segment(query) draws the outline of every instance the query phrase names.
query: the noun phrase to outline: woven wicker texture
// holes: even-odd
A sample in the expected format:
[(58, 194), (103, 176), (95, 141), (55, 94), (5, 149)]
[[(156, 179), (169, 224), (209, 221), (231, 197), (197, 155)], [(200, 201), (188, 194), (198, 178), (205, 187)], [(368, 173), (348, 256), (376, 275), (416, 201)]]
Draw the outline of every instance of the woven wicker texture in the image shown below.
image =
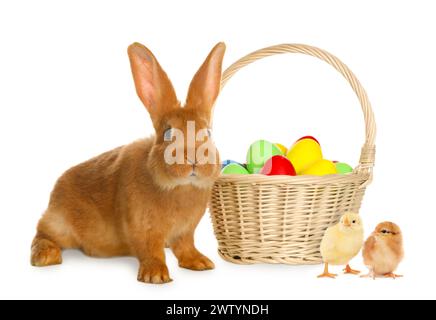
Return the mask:
[(372, 180), (372, 169), (374, 165), (376, 128), (373, 112), (365, 91), (358, 80), (348, 67), (333, 55), (319, 48), (300, 44), (284, 44), (258, 50), (242, 58), (230, 66), (223, 74), (222, 87), (239, 70), (257, 60), (273, 55), (285, 53), (301, 53), (316, 57), (328, 63), (341, 73), (350, 84), (359, 99), (364, 115), (366, 135), (359, 163), (352, 173), (345, 175), (311, 176), (298, 176), (230, 175), (223, 175), (215, 183), (212, 194), (210, 210), (215, 234), (218, 241), (219, 253), (225, 260), (240, 264), (267, 263), (300, 264), (316, 264), (321, 262), (320, 243), (326, 229), (337, 222), (342, 214), (349, 211), (358, 212), (367, 186)]

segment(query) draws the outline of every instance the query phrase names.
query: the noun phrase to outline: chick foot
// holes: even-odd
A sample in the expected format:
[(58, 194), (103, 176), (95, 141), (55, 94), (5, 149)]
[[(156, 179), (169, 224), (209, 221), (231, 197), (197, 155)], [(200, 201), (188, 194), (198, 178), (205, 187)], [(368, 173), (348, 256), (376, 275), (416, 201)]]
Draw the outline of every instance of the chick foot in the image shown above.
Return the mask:
[(320, 275), (316, 278), (326, 278), (337, 279), (335, 278), (339, 275), (335, 274), (328, 273), (324, 273)]
[(326, 262), (325, 267), (323, 274), (320, 275), (316, 278), (329, 278), (334, 279), (339, 275), (335, 274), (329, 273), (328, 269), (328, 265)]
[(344, 273), (345, 274), (359, 275), (361, 272), (357, 270), (353, 270), (348, 264), (344, 270), (343, 269)]
[(385, 274), (384, 277), (387, 278), (391, 278), (395, 280), (397, 278), (402, 278), (403, 276), (404, 275), (399, 275), (392, 273), (387, 273), (389, 274)]
[(365, 275), (361, 275), (360, 278), (372, 278), (374, 280), (376, 279), (376, 275), (375, 274), (370, 272), (371, 273), (369, 273)]

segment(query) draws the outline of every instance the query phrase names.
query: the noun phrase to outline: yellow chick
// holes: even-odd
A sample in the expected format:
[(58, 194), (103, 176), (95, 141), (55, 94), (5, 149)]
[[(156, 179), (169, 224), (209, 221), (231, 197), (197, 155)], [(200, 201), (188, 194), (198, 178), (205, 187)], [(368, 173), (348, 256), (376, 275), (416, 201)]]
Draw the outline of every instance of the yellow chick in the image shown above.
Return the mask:
[(395, 279), (395, 278), (403, 276), (393, 274), (404, 257), (403, 240), (401, 229), (395, 224), (391, 222), (383, 222), (378, 225), (375, 230), (367, 240), (364, 245), (363, 252), (364, 263), (369, 268), (370, 272), (366, 277), (370, 276), (375, 279), (377, 277), (387, 277)]
[(361, 218), (358, 214), (348, 213), (341, 217), (340, 222), (336, 225), (331, 227), (326, 231), (321, 244), (321, 253), (325, 266), (324, 273), (317, 277), (322, 278), (326, 277), (330, 278), (334, 278), (338, 275), (329, 273), (328, 269), (329, 265), (346, 265), (345, 274), (352, 274), (356, 275), (361, 272), (352, 269), (348, 263), (358, 254), (362, 247), (364, 239), (364, 232)]

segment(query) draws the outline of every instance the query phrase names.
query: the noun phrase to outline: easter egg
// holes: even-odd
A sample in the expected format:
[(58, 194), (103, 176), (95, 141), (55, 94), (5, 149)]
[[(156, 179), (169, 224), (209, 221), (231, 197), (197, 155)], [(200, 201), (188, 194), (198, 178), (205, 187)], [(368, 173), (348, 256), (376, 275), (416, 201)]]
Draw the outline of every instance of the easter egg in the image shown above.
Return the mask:
[(249, 173), (245, 167), (237, 163), (230, 163), (222, 169), (221, 173), (224, 174), (249, 174)]
[(337, 173), (341, 174), (345, 174), (350, 173), (353, 171), (353, 168), (349, 165), (345, 163), (340, 162), (336, 162), (335, 164), (337, 171)]
[(286, 157), (279, 155), (271, 157), (269, 160), (268, 159), (261, 170), (260, 173), (266, 175), (286, 175), (295, 176), (296, 174), (295, 170), (292, 164)]
[(300, 174), (304, 171), (323, 158), (322, 151), (320, 146), (316, 139), (306, 138), (301, 140), (299, 140), (293, 145), (286, 155), (293, 165), (297, 173)]
[(321, 159), (301, 173), (303, 175), (315, 175), (320, 176), (332, 174), (336, 174), (337, 170), (335, 164), (331, 161), (323, 159)]
[(282, 155), (286, 155), (288, 150), (285, 146), (279, 143), (275, 143), (275, 144), (280, 150), (282, 154)]
[(309, 139), (313, 140), (319, 144), (320, 145), (319, 141), (315, 138), (312, 136), (306, 136), (302, 137), (295, 142), (297, 142), (305, 139)]
[(276, 155), (281, 155), (281, 151), (277, 146), (272, 143), (265, 140), (259, 140), (251, 144), (247, 153), (247, 168), (250, 173), (258, 173), (262, 168), (267, 160)]
[(221, 168), (223, 168), (227, 166), (228, 164), (235, 163), (240, 164), (236, 161), (232, 160), (227, 159), (229, 160), (226, 160), (222, 161), (221, 166)]

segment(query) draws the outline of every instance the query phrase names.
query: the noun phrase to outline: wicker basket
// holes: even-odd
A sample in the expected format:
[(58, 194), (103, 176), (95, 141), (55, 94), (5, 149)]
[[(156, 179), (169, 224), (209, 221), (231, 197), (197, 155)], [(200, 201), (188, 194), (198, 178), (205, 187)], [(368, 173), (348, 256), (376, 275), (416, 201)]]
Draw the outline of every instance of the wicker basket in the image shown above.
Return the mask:
[(225, 260), (240, 264), (267, 263), (300, 264), (316, 264), (322, 262), (319, 249), (321, 240), (326, 229), (333, 224), (337, 223), (341, 215), (349, 211), (358, 212), (367, 186), (371, 181), (375, 155), (375, 147), (374, 143), (376, 130), (374, 116), (365, 91), (353, 73), (338, 58), (323, 50), (311, 46), (298, 44), (284, 44), (266, 48), (253, 52), (234, 63), (223, 73), (222, 86), (241, 68), (259, 59), (277, 54), (288, 53), (302, 53), (316, 57), (330, 64), (346, 78), (359, 99), (364, 115), (366, 126), (366, 140), (362, 149), (359, 164), (352, 173), (345, 175), (311, 176), (266, 176), (257, 174), (251, 175), (223, 175), (215, 183), (212, 194), (210, 210), (215, 233), (219, 246), (219, 253)]

